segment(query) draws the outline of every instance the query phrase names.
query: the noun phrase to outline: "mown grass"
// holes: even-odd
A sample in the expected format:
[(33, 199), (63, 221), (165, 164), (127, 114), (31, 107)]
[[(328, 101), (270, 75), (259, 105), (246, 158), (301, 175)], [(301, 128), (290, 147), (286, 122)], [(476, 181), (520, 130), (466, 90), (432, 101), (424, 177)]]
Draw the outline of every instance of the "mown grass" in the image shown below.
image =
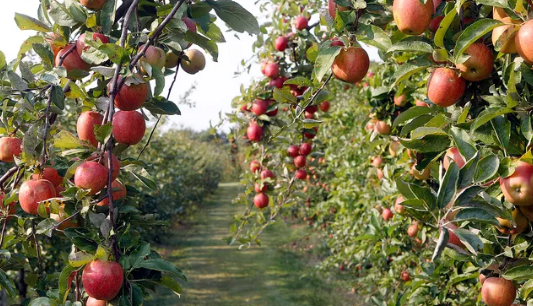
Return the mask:
[(183, 284), (183, 294), (180, 299), (170, 291), (160, 290), (150, 301), (146, 301), (145, 305), (152, 306), (182, 305), (207, 306), (238, 306), (243, 305), (266, 306), (290, 306), (294, 305), (325, 306), (354, 305), (353, 301), (348, 303), (345, 291), (340, 289), (340, 284), (327, 282), (314, 274), (308, 258), (291, 246), (291, 242), (301, 238), (305, 233), (305, 227), (294, 227), (290, 228), (281, 222), (269, 227), (262, 237), (262, 246), (239, 250), (236, 246), (228, 246), (223, 239), (227, 237), (232, 215), (242, 208), (231, 204), (231, 201), (239, 191), (238, 184), (223, 184), (213, 198), (204, 208), (193, 226), (189, 228), (177, 231), (166, 239), (165, 245), (160, 248), (165, 257), (184, 270), (185, 274), (189, 277), (189, 281)]

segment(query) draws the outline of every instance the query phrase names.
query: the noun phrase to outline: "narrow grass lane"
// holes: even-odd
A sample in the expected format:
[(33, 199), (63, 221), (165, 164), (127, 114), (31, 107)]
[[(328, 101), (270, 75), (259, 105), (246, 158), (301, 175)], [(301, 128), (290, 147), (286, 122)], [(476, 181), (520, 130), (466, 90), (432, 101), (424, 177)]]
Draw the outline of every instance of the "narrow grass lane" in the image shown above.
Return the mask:
[(303, 228), (294, 230), (279, 222), (267, 230), (262, 237), (263, 246), (240, 250), (235, 246), (228, 246), (223, 239), (227, 237), (232, 215), (242, 208), (231, 204), (232, 199), (237, 195), (240, 187), (236, 184), (221, 184), (217, 193), (209, 203), (203, 208), (197, 223), (187, 229), (179, 230), (166, 240), (166, 246), (161, 248), (162, 254), (182, 269), (189, 278), (189, 282), (183, 284), (183, 294), (180, 299), (169, 291), (161, 290), (153, 299), (144, 304), (150, 306), (184, 305), (189, 306), (239, 306), (243, 305), (264, 306), (290, 306), (294, 305), (327, 306), (354, 305), (345, 303), (346, 297), (343, 291), (333, 287), (317, 277), (304, 275), (313, 269), (306, 259), (287, 246), (295, 239), (295, 235), (302, 235)]

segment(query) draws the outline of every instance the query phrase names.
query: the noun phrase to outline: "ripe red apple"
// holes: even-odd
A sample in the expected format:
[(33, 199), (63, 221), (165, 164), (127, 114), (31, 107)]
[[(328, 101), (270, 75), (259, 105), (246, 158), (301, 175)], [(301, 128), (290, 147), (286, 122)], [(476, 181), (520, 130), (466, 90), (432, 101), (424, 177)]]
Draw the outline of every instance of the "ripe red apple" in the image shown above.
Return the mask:
[(533, 65), (533, 44), (530, 43), (533, 41), (533, 20), (530, 20), (522, 25), (515, 38), (515, 42), (518, 53), (524, 60), (528, 65)]
[(418, 0), (394, 0), (393, 7), (393, 14), (395, 22), (397, 25), (399, 30), (404, 33), (410, 35), (420, 35), (427, 29), (431, 21), (434, 9), (434, 5), (432, 0), (428, 0), (424, 5)]
[(87, 111), (80, 114), (77, 121), (77, 127), (76, 125), (78, 137), (82, 140), (86, 140), (91, 144), (96, 147), (98, 143), (94, 133), (94, 125), (101, 126), (103, 121), (103, 117), (100, 113), (93, 111)]
[(279, 66), (277, 63), (271, 62), (267, 62), (269, 63), (266, 63), (264, 68), (263, 73), (266, 77), (272, 78), (276, 78), (279, 76), (280, 70)]
[(297, 30), (303, 30), (307, 29), (308, 25), (308, 21), (310, 20), (304, 16), (298, 16), (295, 20), (294, 24)]
[(267, 101), (259, 99), (256, 99), (252, 104), (251, 110), (255, 115), (259, 116), (266, 113), (267, 109), (268, 109), (268, 105)]
[(444, 18), (444, 16), (435, 16), (431, 21), (428, 27), (431, 32), (436, 33), (439, 28), (440, 24)]
[(426, 103), (418, 99), (415, 100), (415, 105), (417, 106), (424, 107), (428, 107), (430, 106)]
[[(164, 50), (158, 47), (157, 47), (150, 45), (146, 50), (139, 61), (139, 63), (145, 63), (153, 66), (162, 70), (166, 62), (166, 54)], [(139, 53), (144, 47), (144, 45), (141, 45), (138, 50)], [(184, 61), (182, 61), (182, 65)], [(143, 70), (144, 73), (144, 69), (140, 69)]]
[(255, 123), (251, 123), (247, 129), (247, 135), (248, 139), (252, 142), (257, 142), (261, 139), (262, 135), (262, 127), (261, 127)]
[(97, 259), (87, 264), (82, 273), (82, 283), (87, 295), (98, 300), (108, 301), (113, 299), (121, 290), (124, 278), (124, 273), (120, 264), (113, 261), (102, 261)]
[(428, 97), (433, 103), (442, 107), (448, 107), (458, 102), (465, 92), (466, 86), (465, 80), (458, 75), (455, 71), (449, 68), (437, 68), (431, 75), (427, 87)]
[(307, 174), (305, 170), (299, 169), (297, 171), (296, 169), (295, 175), (296, 179), (301, 180), (305, 180), (307, 178)]
[(405, 211), (405, 207), (402, 205), (401, 204), (404, 200), (403, 196), (398, 196), (398, 197), (395, 202), (394, 208), (395, 212), (399, 214), (403, 214)]
[(39, 174), (36, 173), (32, 175), (32, 179), (35, 180), (42, 179), (50, 181), (53, 185), (55, 187), (59, 186), (63, 181), (63, 178), (58, 174), (57, 170), (52, 167), (44, 167), (43, 173)]
[(301, 155), (294, 158), (294, 165), (299, 168), (301, 168), (305, 167), (306, 163), (306, 157)]
[(113, 118), (113, 129), (112, 133), (118, 143), (121, 143), (130, 145), (134, 145), (140, 142), (142, 139), (146, 130), (146, 124), (144, 119), (140, 112), (133, 111), (118, 111)]
[(318, 132), (318, 127), (315, 127), (311, 130), (313, 131), (304, 131), (304, 137), (309, 138), (307, 139), (312, 139), (316, 137), (316, 133)]
[(80, 0), (80, 4), (87, 8), (92, 10), (97, 11), (101, 10), (105, 4), (107, 0)]
[(264, 179), (269, 178), (274, 179), (275, 177), (274, 173), (270, 170), (266, 169), (262, 171), (260, 175), (261, 179)]
[(266, 192), (267, 190), (267, 185), (268, 184), (264, 183), (262, 185), (258, 183), (255, 183), (254, 185), (254, 189), (256, 193)]
[(401, 274), (401, 279), (405, 282), (409, 281), (411, 280), (409, 272), (405, 271), (404, 270)]
[(383, 158), (380, 156), (375, 157), (372, 161), (372, 165), (377, 168), (383, 163)]
[(88, 306), (105, 306), (107, 305), (107, 301), (103, 300), (98, 300), (91, 297), (89, 297), (85, 305)]
[(340, 52), (336, 57), (332, 66), (332, 71), (335, 77), (340, 80), (352, 84), (361, 81), (365, 76), (368, 71), (370, 63), (369, 57), (367, 53), (364, 49), (357, 47), (349, 47), (346, 49), (342, 48)]
[(384, 121), (377, 121), (375, 124), (375, 130), (381, 135), (389, 135), (391, 131), (391, 128), (389, 124), (388, 124)]
[(279, 36), (275, 41), (275, 49), (281, 52), (284, 52), (288, 47), (289, 40), (288, 38), (284, 36)]
[(414, 223), (410, 225), (407, 231), (409, 237), (415, 237), (417, 235), (419, 228), (417, 223)]
[(281, 77), (273, 79), (272, 78), (269, 82), (269, 86), (279, 88), (277, 89), (282, 89), (286, 80), (286, 78), (282, 76)]
[(516, 293), (517, 289), (515, 285), (512, 281), (503, 278), (497, 277), (488, 277), (484, 282), (482, 286), (481, 295), (484, 302), (489, 306), (506, 306), (512, 304), (516, 298)]
[(330, 103), (329, 101), (325, 101), (319, 104), (319, 109), (324, 112), (328, 112), (330, 108)]
[(14, 156), (19, 157), (21, 152), (22, 152), (22, 140), (18, 138), (14, 137), (4, 137), (0, 138), (0, 161), (7, 162), (14, 162)]
[(92, 161), (85, 161), (77, 167), (75, 172), (74, 183), (76, 187), (90, 190), (89, 195), (93, 195), (99, 192), (106, 186), (108, 178), (108, 171), (106, 167), (99, 163)]
[(22, 209), (29, 214), (38, 215), (38, 208), (39, 202), (47, 200), (56, 196), (55, 188), (51, 182), (43, 179), (37, 180), (31, 180), (24, 182), (21, 186), (19, 190), (19, 201)]
[(290, 145), (288, 149), (288, 154), (289, 156), (294, 158), (298, 156), (300, 153), (300, 147), (296, 145)]
[(254, 204), (257, 208), (262, 209), (268, 206), (269, 204), (269, 198), (267, 194), (263, 193), (257, 193), (254, 197), (254, 201), (253, 199)]
[(313, 146), (312, 145), (311, 143), (302, 143), (300, 147), (300, 154), (305, 156), (309, 155), (312, 151)]
[(491, 49), (483, 43), (479, 42), (471, 45), (465, 50), (465, 54), (470, 56), (467, 61), (461, 64), (458, 64), (457, 67), (461, 73), (461, 76), (465, 79), (474, 82), (480, 81), (488, 78), (491, 74), (493, 67), (494, 61), (494, 57)]
[(454, 232), (457, 228), (458, 230), (458, 226), (452, 223), (448, 223), (445, 227), (448, 231), (449, 234), (449, 238), (448, 243), (459, 247), (461, 248), (465, 248), (464, 244), (463, 244)]
[(516, 206), (526, 206), (533, 205), (533, 166), (523, 161), (520, 161), (515, 169), (515, 172), (506, 178), (500, 177), (500, 186), (505, 199)]
[(206, 63), (206, 59), (204, 55), (201, 51), (194, 49), (190, 49), (185, 52), (185, 53), (189, 59), (189, 61), (183, 60), (181, 62), (181, 66), (183, 70), (189, 74), (195, 74), (205, 69)]
[[(279, 107), (275, 106), (274, 110), (268, 111), (267, 110), (266, 114), (271, 117), (277, 116), (278, 112), (278, 108)], [(268, 108), (270, 108), (272, 104), (273, 104), (277, 101), (270, 99), (266, 101), (267, 103)]]
[(382, 212), (382, 218), (386, 221), (390, 220), (393, 216), (393, 215), (392, 211), (388, 208), (384, 208)]
[(261, 165), (257, 160), (256, 162), (255, 160), (251, 162), (249, 167), (251, 172), (255, 173), (256, 172), (260, 170), (261, 169)]
[(382, 170), (383, 169), (377, 169), (376, 171), (378, 179), (380, 180), (384, 178), (384, 174)]
[[(139, 109), (144, 103), (148, 97), (148, 84), (144, 82), (139, 84), (137, 81), (132, 81), (129, 85), (127, 81), (116, 95), (114, 103), (117, 108), (124, 111), (131, 111)], [(108, 85), (108, 90), (111, 91), (111, 82)], [(142, 76), (139, 75), (136, 79), (142, 80)], [(119, 82), (121, 78), (120, 76)]]
[(449, 149), (448, 149), (443, 159), (443, 166), (445, 170), (448, 170), (448, 168), (450, 164), (450, 159), (454, 161), (460, 169), (464, 166), (466, 162), (465, 158), (461, 155), (457, 147), (453, 147)]
[(403, 94), (396, 94), (394, 97), (394, 103), (396, 106), (403, 107), (407, 102), (407, 94), (405, 93), (401, 93)]
[[(112, 190), (118, 189), (116, 191), (112, 191), (112, 198), (114, 203), (120, 199), (124, 199), (127, 195), (127, 191), (125, 186), (116, 180), (112, 182)], [(108, 206), (109, 204), (109, 198), (105, 198), (96, 205), (99, 206)]]
[(60, 50), (55, 58), (55, 65), (58, 66), (61, 60), (61, 57), (65, 55), (73, 46), (74, 50), (67, 55), (66, 56), (61, 66), (65, 68), (69, 72), (74, 70), (78, 70), (89, 71), (91, 66), (84, 61), (83, 61), (78, 53), (74, 44), (68, 44), (64, 49)]
[[(81, 58), (82, 52), (89, 50), (89, 46), (86, 46), (85, 42), (86, 34), (82, 33), (79, 37), (76, 43), (76, 51), (80, 56)], [(92, 37), (92, 41), (96, 41), (100, 40), (103, 44), (109, 43), (109, 38), (103, 34), (99, 33), (93, 33)]]
[[(112, 181), (116, 180), (118, 177), (120, 173), (120, 169), (121, 165), (119, 160), (118, 159), (115, 155), (111, 153), (112, 163)], [(109, 157), (108, 152), (105, 152), (102, 158), (103, 165), (108, 169), (109, 169)]]

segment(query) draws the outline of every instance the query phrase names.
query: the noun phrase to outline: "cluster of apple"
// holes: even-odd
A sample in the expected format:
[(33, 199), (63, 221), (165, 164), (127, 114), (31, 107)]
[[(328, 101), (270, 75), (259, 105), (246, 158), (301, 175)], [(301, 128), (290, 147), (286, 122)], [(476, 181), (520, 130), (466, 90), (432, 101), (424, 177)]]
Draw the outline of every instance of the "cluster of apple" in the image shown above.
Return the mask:
[(300, 180), (305, 180), (307, 177), (307, 172), (303, 169), (307, 163), (307, 156), (312, 152), (313, 146), (311, 143), (304, 142), (300, 146), (292, 145), (287, 149), (287, 153), (289, 157), (293, 158), (294, 167), (299, 168), (295, 172), (295, 177)]
[(269, 197), (266, 193), (269, 187), (275, 178), (274, 174), (271, 170), (265, 169), (262, 170), (262, 166), (259, 162), (254, 160), (250, 164), (250, 172), (260, 175), (256, 179), (257, 182), (254, 185), (254, 187), (256, 194), (253, 201), (255, 206), (260, 209), (266, 208), (269, 204)]

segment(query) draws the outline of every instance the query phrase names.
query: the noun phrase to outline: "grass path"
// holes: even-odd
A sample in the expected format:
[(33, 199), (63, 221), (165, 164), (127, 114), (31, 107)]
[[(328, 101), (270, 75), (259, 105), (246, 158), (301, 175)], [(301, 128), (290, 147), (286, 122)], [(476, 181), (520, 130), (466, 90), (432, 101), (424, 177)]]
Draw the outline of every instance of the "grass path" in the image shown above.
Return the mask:
[(188, 283), (183, 283), (183, 294), (180, 299), (169, 291), (162, 290), (150, 301), (146, 301), (146, 306), (168, 306), (172, 305), (199, 306), (239, 306), (243, 305), (264, 306), (304, 306), (330, 306), (350, 305), (345, 302), (346, 296), (342, 291), (334, 288), (323, 280), (313, 276), (303, 276), (313, 270), (302, 255), (286, 246), (295, 238), (295, 232), (280, 222), (269, 228), (262, 236), (262, 246), (239, 250), (237, 246), (229, 246), (222, 239), (227, 237), (232, 215), (239, 211), (242, 207), (231, 204), (232, 199), (237, 195), (240, 187), (236, 184), (222, 184), (213, 199), (202, 209), (197, 223), (187, 230), (179, 230), (167, 239), (166, 246), (160, 249), (165, 258), (173, 262), (185, 272), (189, 279)]

